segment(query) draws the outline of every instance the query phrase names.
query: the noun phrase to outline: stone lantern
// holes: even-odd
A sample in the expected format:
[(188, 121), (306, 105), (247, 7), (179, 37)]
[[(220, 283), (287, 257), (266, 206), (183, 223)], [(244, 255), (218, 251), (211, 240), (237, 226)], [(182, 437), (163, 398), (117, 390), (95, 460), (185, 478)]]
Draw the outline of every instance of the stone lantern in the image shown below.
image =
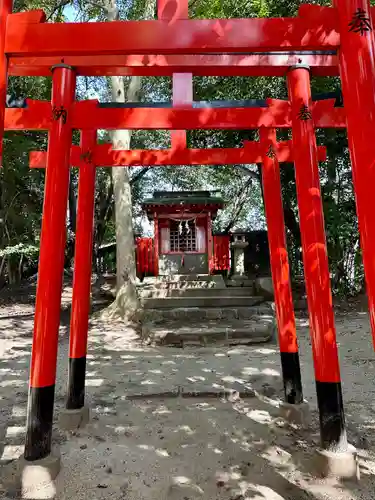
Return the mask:
[(243, 231), (237, 231), (232, 234), (233, 239), (231, 243), (231, 248), (233, 249), (232, 272), (232, 279), (244, 279), (245, 275), (245, 265), (244, 250), (250, 244), (246, 241), (245, 232)]

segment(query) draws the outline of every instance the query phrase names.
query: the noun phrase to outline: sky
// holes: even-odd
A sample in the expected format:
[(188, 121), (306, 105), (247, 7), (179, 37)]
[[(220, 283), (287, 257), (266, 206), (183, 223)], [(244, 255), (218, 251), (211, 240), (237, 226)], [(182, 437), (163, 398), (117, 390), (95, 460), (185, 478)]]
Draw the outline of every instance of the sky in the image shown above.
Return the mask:
[(64, 12), (64, 13), (66, 17), (69, 22), (74, 22), (75, 20), (76, 14), (76, 10), (73, 6), (69, 5), (65, 7)]

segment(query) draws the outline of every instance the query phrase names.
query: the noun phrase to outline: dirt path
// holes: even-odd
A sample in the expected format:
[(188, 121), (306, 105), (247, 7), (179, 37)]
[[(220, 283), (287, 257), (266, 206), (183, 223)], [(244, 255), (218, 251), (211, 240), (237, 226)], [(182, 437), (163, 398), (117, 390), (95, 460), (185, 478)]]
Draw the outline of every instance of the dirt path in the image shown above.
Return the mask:
[[(26, 299), (19, 303), (2, 303), (0, 310), (0, 463), (1, 470), (0, 498), (43, 498), (63, 500), (73, 499), (184, 500), (297, 500), (320, 499), (347, 500), (374, 499), (375, 449), (374, 387), (375, 361), (366, 314), (356, 312), (336, 316), (349, 440), (359, 448), (362, 477), (360, 484), (317, 480), (310, 473), (310, 459), (319, 439), (312, 360), (306, 320), (299, 319), (299, 334), (305, 396), (313, 411), (312, 426), (306, 431), (288, 428), (278, 416), (278, 406), (282, 392), (277, 344), (255, 347), (182, 349), (143, 347), (132, 331), (95, 321), (91, 324), (87, 382), (88, 400), (93, 413), (90, 426), (73, 434), (54, 429), (54, 439), (62, 454), (63, 468), (55, 484), (21, 497), (15, 488), (11, 475), (16, 458), (22, 454), (24, 438), (33, 305)], [(56, 392), (56, 416), (64, 403), (67, 371), (68, 313), (62, 319)], [(224, 388), (248, 387), (248, 398), (239, 401), (211, 397), (193, 398), (184, 396), (195, 391), (210, 393), (220, 392)], [(69, 301), (69, 289), (64, 300)], [(153, 397), (158, 393), (166, 397)]]

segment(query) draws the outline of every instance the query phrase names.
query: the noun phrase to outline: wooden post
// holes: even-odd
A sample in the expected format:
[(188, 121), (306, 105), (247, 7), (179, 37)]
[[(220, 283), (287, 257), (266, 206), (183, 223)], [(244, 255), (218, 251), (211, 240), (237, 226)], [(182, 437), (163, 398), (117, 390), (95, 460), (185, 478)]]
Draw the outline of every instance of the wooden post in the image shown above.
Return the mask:
[(320, 421), (322, 449), (332, 451), (347, 451), (348, 447), (346, 433), (338, 353), (331, 292), (329, 267), (325, 233), (318, 164), (318, 158), (314, 124), (311, 111), (312, 104), (309, 67), (299, 65), (291, 68), (288, 74), (288, 83), (292, 114), (292, 127), (297, 196), (299, 210), (306, 288), (309, 311), (310, 325)]
[(347, 123), (347, 131), (351, 161), (361, 243), (373, 341), (375, 347), (375, 219), (373, 214), (374, 210), (375, 162), (374, 134), (375, 128), (375, 70), (374, 65), (375, 43), (375, 37), (369, 0), (335, 0), (340, 24), (340, 36), (339, 65)]
[(262, 178), (265, 209), (267, 224), (271, 267), (275, 299), (276, 313), (281, 361), (283, 377), (285, 402), (296, 405), (303, 403), (303, 396), (295, 318), (294, 312), (288, 255), (286, 241), (280, 175), (280, 167), (276, 154), (276, 129), (259, 129), (260, 141), (263, 147)]
[(208, 270), (209, 274), (213, 274), (214, 265), (213, 258), (213, 245), (212, 224), (212, 217), (210, 212), (209, 211), (207, 218), (207, 250), (208, 266)]
[[(78, 205), (74, 269), (72, 308), (70, 330), (69, 368), (67, 410), (78, 410), (84, 407), (87, 345), (91, 292), (92, 258), (93, 240), (96, 168), (90, 161), (91, 155), (86, 154), (87, 162), (79, 170)], [(88, 153), (92, 152), (96, 145), (97, 131), (82, 131), (81, 136), (81, 144), (82, 150)]]
[(0, 167), (2, 166), (3, 146), (4, 123), (6, 100), (8, 77), (8, 58), (5, 53), (6, 32), (8, 15), (12, 13), (13, 4), (13, 0), (0, 0)]
[(159, 276), (159, 222), (157, 213), (155, 211), (154, 216), (154, 270), (155, 276)]
[(24, 456), (26, 460), (31, 461), (42, 459), (50, 455), (51, 449), (53, 415), (58, 342), (66, 237), (66, 218), (70, 169), (70, 152), (72, 140), (71, 109), (75, 96), (76, 74), (71, 67), (62, 64), (53, 68), (52, 101), (52, 108), (56, 110), (49, 136), (41, 240), (32, 353), (25, 451)]

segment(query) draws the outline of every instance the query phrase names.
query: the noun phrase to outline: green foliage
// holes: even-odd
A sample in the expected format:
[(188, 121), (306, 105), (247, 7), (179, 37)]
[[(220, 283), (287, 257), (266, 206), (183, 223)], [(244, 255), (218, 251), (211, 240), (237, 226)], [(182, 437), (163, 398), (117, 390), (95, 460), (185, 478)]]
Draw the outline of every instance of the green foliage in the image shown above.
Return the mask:
[(34, 245), (28, 244), (24, 244), (20, 243), (13, 246), (9, 246), (3, 249), (0, 249), (0, 258), (5, 257), (19, 257), (23, 256), (29, 259), (36, 259), (39, 254), (39, 247)]

